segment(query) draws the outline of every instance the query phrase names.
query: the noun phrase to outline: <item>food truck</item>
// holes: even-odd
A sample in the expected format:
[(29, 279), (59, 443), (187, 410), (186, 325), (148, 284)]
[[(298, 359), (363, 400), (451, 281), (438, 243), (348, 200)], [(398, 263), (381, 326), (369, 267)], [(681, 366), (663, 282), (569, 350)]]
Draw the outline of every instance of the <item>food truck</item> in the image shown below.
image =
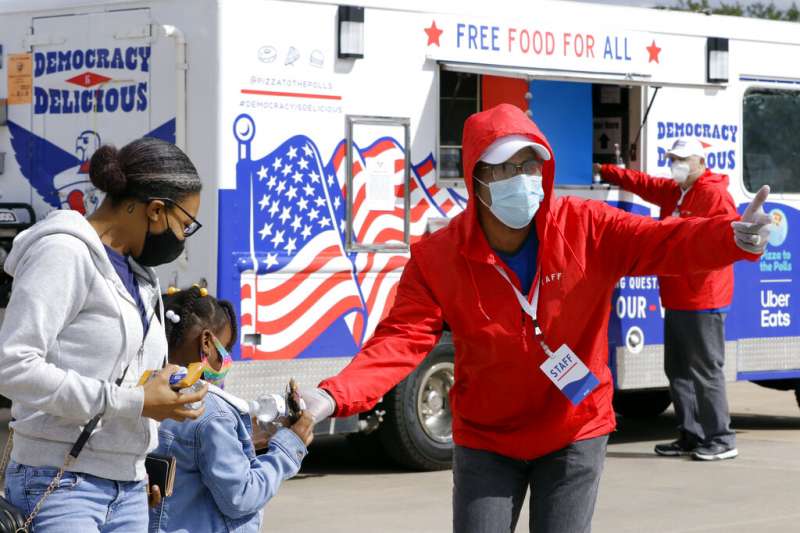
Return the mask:
[[(730, 176), (730, 191), (738, 206), (744, 207), (763, 183), (774, 191), (766, 207), (776, 224), (761, 262), (736, 264), (735, 298), (727, 320), (725, 372), (729, 380), (746, 380), (789, 391), (800, 383), (800, 326), (793, 263), (800, 246), (800, 135), (800, 31), (789, 23), (563, 1), (495, 2), (365, 0), (358, 5), (284, 0), (7, 0), (0, 5), (0, 256), (3, 260), (15, 234), (56, 208), (91, 213), (103, 198), (89, 181), (89, 160), (99, 145), (121, 145), (145, 135), (172, 141), (189, 154), (204, 180), (200, 215), (204, 230), (189, 239), (184, 256), (159, 271), (164, 285), (185, 286), (202, 280), (216, 295), (234, 302), (242, 327), (227, 390), (246, 398), (282, 390), (290, 376), (309, 386), (339, 371), (358, 352), (390, 308), (411, 244), (444, 225), (467, 206), (461, 166), (461, 130), (469, 114), (506, 101), (527, 111), (550, 139), (557, 157), (556, 194), (594, 198), (643, 216), (658, 216), (658, 209), (635, 196), (593, 179), (592, 162), (612, 163), (667, 176), (666, 151), (678, 136), (697, 137), (707, 149), (707, 167)], [(360, 444), (380, 443), (391, 456), (412, 468), (435, 469), (449, 465), (452, 440), (448, 394), (455, 378), (453, 344), (447, 333), (425, 362), (367, 414), (320, 423), (319, 432), (353, 434)], [(653, 416), (665, 411), (670, 401), (663, 369), (663, 315), (656, 276), (622, 278), (609, 308), (609, 363), (615, 378), (617, 412), (629, 416)], [(7, 301), (11, 279), (0, 279), (0, 300)]]

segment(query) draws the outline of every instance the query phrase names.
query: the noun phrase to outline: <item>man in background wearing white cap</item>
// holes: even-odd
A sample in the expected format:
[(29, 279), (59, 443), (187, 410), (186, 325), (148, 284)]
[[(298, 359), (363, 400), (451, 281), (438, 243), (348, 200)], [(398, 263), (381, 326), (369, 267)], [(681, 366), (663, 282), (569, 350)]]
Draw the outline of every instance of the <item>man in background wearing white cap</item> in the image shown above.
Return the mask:
[[(664, 365), (680, 431), (678, 439), (673, 442), (655, 445), (655, 453), (665, 456), (691, 455), (696, 460), (730, 459), (737, 456), (735, 433), (731, 430), (723, 367), (725, 360), (724, 320), (733, 296), (734, 275), (732, 265), (713, 272), (675, 276), (661, 276), (659, 280), (662, 304), (666, 310), (664, 324)], [(719, 215), (736, 215), (736, 209), (728, 188), (729, 180), (726, 175), (713, 173), (705, 167), (705, 150), (697, 138), (677, 139), (667, 155), (671, 163), (671, 178), (656, 178), (634, 170), (626, 170), (613, 165), (595, 165), (595, 172), (599, 172), (604, 180), (617, 185), (660, 207), (662, 220), (669, 217), (711, 217)]]

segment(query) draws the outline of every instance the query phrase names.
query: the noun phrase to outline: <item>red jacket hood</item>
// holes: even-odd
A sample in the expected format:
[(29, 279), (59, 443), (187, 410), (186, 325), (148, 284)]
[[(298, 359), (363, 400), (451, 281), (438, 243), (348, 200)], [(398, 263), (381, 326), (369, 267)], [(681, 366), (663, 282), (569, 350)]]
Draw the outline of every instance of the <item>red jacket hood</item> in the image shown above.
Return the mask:
[(694, 185), (700, 184), (709, 185), (722, 185), (726, 190), (729, 184), (729, 177), (724, 174), (717, 174), (706, 168), (705, 172), (698, 178)]
[(519, 108), (510, 104), (500, 104), (490, 109), (471, 115), (464, 124), (462, 147), (463, 173), (465, 182), (469, 195), (468, 205), (464, 215), (467, 219), (468, 233), (474, 235), (475, 230), (481, 230), (478, 223), (473, 186), (473, 175), (474, 167), (485, 150), (497, 139), (511, 135), (523, 135), (546, 147), (551, 156), (550, 160), (545, 162), (542, 169), (543, 185), (545, 196), (535, 218), (538, 235), (541, 239), (553, 198), (555, 163), (554, 155), (549, 143), (536, 124)]

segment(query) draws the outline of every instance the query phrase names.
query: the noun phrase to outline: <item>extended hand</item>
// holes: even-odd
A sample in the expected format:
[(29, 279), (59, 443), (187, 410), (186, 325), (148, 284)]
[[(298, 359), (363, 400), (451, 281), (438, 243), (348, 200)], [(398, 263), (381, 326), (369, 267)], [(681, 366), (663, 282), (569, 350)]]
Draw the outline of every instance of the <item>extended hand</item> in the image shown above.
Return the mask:
[(325, 390), (318, 388), (313, 388), (309, 389), (301, 389), (300, 393), (306, 405), (306, 412), (313, 418), (314, 424), (333, 415), (336, 408), (336, 404), (333, 398)]
[(772, 218), (764, 212), (763, 205), (769, 196), (770, 188), (768, 185), (764, 185), (758, 192), (743, 214), (741, 220), (733, 223), (735, 241), (738, 247), (747, 252), (755, 254), (762, 254), (767, 245), (771, 230), (772, 222)]

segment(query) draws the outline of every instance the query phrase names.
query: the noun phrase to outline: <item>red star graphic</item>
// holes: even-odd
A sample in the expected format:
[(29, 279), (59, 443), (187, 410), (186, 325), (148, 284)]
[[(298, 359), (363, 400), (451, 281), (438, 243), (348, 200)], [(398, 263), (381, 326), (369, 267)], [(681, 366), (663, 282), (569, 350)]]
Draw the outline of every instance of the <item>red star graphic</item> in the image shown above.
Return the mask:
[(438, 28), (437, 27), (434, 19), (430, 28), (425, 28), (424, 30), (428, 37), (427, 45), (429, 46), (435, 44), (436, 46), (440, 46), (439, 38), (444, 31)]
[(649, 58), (648, 63), (653, 62), (659, 63), (659, 54), (662, 50), (656, 44), (654, 40), (653, 40), (651, 45), (646, 48), (649, 54)]

